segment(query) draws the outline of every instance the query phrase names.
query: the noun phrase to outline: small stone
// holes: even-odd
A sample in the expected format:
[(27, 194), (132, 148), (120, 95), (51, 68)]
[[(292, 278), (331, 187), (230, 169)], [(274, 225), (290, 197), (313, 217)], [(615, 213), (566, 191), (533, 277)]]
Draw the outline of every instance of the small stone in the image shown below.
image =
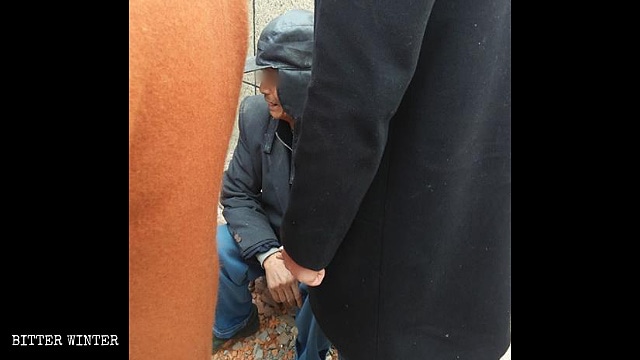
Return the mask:
[(278, 348), (278, 344), (277, 341), (272, 341), (274, 342), (270, 342), (269, 341), (267, 349), (268, 348), (269, 349), (276, 349)]
[(285, 315), (281, 317), (284, 322), (291, 327), (294, 327), (295, 325), (295, 319), (290, 315)]
[(236, 351), (242, 349), (243, 347), (243, 345), (241, 341), (236, 342), (232, 347), (232, 350)]
[(256, 359), (263, 359), (263, 350), (261, 348), (257, 348), (259, 349), (255, 352), (254, 357)]
[(265, 341), (268, 339), (268, 334), (267, 330), (263, 330), (257, 337), (259, 339), (264, 342)]
[(285, 345), (289, 343), (291, 339), (288, 334), (282, 334), (277, 337), (277, 339), (279, 344), (281, 345)]

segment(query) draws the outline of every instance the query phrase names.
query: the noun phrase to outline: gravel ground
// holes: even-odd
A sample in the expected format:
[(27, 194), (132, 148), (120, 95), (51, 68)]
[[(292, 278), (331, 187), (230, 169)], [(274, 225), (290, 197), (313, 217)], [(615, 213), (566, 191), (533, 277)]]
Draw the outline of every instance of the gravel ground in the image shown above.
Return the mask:
[[(246, 338), (228, 342), (212, 356), (212, 360), (293, 360), (295, 356), (295, 339), (297, 335), (294, 318), (297, 308), (276, 303), (272, 298), (266, 286), (265, 277), (261, 277), (249, 286), (252, 291), (253, 302), (257, 305), (260, 321), (260, 328), (254, 335)], [(336, 349), (331, 349), (325, 360), (339, 360)]]

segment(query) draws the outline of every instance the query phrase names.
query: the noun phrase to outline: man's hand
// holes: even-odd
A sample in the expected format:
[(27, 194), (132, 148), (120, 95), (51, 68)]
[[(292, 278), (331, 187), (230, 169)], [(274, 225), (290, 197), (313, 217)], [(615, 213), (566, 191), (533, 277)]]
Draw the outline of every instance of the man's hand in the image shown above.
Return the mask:
[(291, 306), (297, 305), (298, 307), (302, 307), (302, 300), (297, 281), (288, 269), (285, 267), (283, 258), (280, 252), (276, 252), (263, 261), (263, 266), (265, 270), (267, 285), (273, 299), (280, 303), (285, 303)]
[(288, 255), (284, 249), (277, 255), (284, 259), (284, 263), (286, 267), (293, 275), (297, 279), (301, 282), (309, 286), (316, 286), (320, 285), (324, 277), (325, 273), (325, 269), (321, 269), (320, 271), (317, 271), (302, 267), (298, 264)]

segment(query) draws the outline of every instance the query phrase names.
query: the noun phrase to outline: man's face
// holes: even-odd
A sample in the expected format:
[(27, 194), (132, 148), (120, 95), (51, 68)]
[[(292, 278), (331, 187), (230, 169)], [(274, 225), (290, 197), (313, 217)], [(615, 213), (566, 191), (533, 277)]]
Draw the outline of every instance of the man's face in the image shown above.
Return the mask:
[(270, 68), (261, 70), (258, 74), (260, 83), (259, 91), (264, 95), (265, 101), (268, 103), (270, 115), (275, 119), (285, 120), (286, 116), (279, 99), (277, 91), (278, 73), (276, 69)]

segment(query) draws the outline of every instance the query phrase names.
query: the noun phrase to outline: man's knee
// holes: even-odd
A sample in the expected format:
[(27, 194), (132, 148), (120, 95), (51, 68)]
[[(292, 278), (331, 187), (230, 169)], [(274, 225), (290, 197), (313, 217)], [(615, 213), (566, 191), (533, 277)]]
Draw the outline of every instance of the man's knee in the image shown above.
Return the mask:
[(217, 250), (221, 268), (220, 276), (224, 277), (228, 277), (235, 283), (246, 277), (247, 267), (241, 255), (240, 247), (236, 244), (231, 235), (226, 224), (218, 226), (216, 238), (217, 240)]
[(233, 239), (230, 233), (226, 224), (218, 225), (216, 237), (217, 241), (217, 250), (219, 258), (222, 264), (224, 264), (225, 260), (236, 260), (241, 257), (241, 251), (239, 247)]
[(239, 250), (238, 246), (234, 241), (230, 233), (227, 224), (217, 226), (216, 236), (217, 248), (219, 255), (238, 252)]
[(228, 226), (226, 224), (218, 226), (216, 236), (218, 241), (217, 248), (218, 256), (221, 268), (220, 269), (221, 281), (224, 276), (236, 285), (243, 286), (251, 280), (253, 280), (260, 276), (264, 275), (264, 271), (260, 266), (258, 262), (254, 260), (248, 260), (243, 257), (242, 249), (231, 234)]

